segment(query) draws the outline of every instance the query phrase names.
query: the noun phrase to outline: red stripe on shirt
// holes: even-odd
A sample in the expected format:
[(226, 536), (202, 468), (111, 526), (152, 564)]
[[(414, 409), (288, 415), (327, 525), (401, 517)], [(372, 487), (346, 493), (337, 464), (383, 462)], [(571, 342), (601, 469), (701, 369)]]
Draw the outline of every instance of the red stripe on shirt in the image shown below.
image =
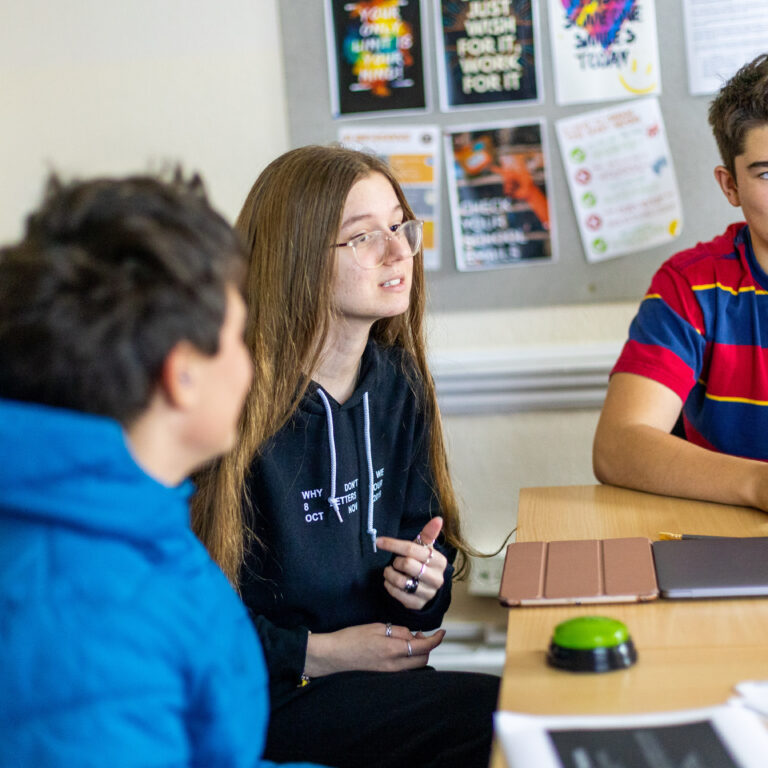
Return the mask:
[(659, 346), (644, 344), (630, 339), (625, 344), (621, 354), (611, 373), (632, 373), (650, 378), (666, 386), (672, 390), (684, 401), (695, 383), (692, 369), (670, 350)]
[(687, 283), (685, 277), (665, 263), (653, 278), (649, 291), (649, 295), (657, 295), (677, 314), (689, 323), (700, 332), (704, 332), (704, 321), (702, 311), (695, 294)]
[(751, 401), (768, 402), (768, 349), (744, 345), (713, 344), (710, 349), (711, 358), (708, 367), (708, 376), (706, 384), (707, 394), (718, 397), (743, 398)]

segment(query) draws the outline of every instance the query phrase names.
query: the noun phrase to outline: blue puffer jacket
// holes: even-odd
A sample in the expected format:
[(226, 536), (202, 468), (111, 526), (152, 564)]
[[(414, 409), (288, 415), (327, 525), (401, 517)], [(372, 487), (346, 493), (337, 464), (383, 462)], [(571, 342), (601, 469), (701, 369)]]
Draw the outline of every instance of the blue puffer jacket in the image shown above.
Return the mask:
[(267, 681), (261, 649), (243, 606), (189, 528), (188, 505), (191, 484), (168, 489), (145, 474), (130, 456), (120, 425), (110, 420), (52, 408), (0, 400), (0, 764), (1, 768), (201, 766), (260, 767), (268, 716)]

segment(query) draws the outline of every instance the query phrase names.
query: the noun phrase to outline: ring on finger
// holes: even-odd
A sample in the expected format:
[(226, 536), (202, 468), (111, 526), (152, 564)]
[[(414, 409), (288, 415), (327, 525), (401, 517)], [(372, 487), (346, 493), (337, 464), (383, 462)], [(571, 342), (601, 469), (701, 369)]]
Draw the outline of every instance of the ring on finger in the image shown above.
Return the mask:
[(415, 593), (417, 590), (419, 585), (419, 581), (418, 577), (414, 578), (408, 578), (405, 583), (404, 590), (406, 593), (411, 594)]
[(407, 650), (407, 657), (411, 657), (413, 654), (412, 647), (410, 641), (411, 640), (406, 640)]
[(392, 624), (391, 622), (387, 622), (385, 632), (385, 636), (388, 638), (392, 637)]
[(427, 566), (428, 561), (424, 561), (426, 562), (422, 562), (421, 567), (418, 574), (415, 578), (420, 581), (421, 575), (422, 577), (424, 571)]

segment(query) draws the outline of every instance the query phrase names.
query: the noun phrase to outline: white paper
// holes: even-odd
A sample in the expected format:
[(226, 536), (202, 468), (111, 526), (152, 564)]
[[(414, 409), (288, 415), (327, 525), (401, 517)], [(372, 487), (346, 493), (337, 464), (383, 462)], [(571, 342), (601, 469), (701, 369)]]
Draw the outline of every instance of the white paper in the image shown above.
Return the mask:
[(339, 129), (339, 141), (346, 146), (371, 152), (389, 163), (416, 217), (424, 221), (424, 269), (437, 270), (440, 266), (439, 232), (440, 228), (439, 201), (440, 168), (439, 155), (439, 129), (435, 126), (407, 126), (378, 127), (370, 126)]
[(672, 241), (680, 234), (682, 227), (682, 208), (661, 112), (656, 98), (648, 98), (559, 120), (556, 128), (570, 193), (587, 261), (594, 262), (647, 249)]
[[(675, 731), (668, 731), (670, 735), (661, 741), (656, 738), (655, 729), (666, 730), (664, 726), (683, 726), (691, 724), (710, 724), (714, 738), (737, 768), (765, 768), (768, 752), (768, 731), (758, 715), (741, 707), (721, 706), (709, 708), (619, 716), (537, 716), (511, 712), (496, 712), (495, 729), (502, 746), (509, 768), (561, 768), (565, 765), (595, 766), (587, 748), (573, 750), (571, 763), (562, 762), (550, 734), (568, 731), (625, 731), (606, 746), (600, 746), (601, 764), (617, 768), (655, 768), (666, 765), (727, 765), (727, 762), (702, 761), (696, 754), (699, 748), (706, 749), (705, 745), (691, 744), (687, 749), (682, 737), (682, 755)], [(675, 761), (666, 758), (666, 754), (678, 747)], [(628, 763), (625, 749), (635, 752), (635, 759)]]
[(602, 3), (591, 0), (574, 0), (566, 4), (561, 0), (548, 0), (550, 33), (554, 70), (556, 102), (560, 105), (634, 98), (640, 96), (661, 93), (661, 77), (656, 26), (655, 0), (629, 0), (625, 2)]
[(768, 718), (768, 681), (764, 680), (757, 681), (744, 681), (737, 684), (735, 688), (738, 695), (732, 698), (730, 702), (747, 707), (755, 711)]
[(690, 93), (694, 95), (714, 93), (743, 65), (768, 49), (768, 2), (764, 0), (684, 0), (685, 35)]

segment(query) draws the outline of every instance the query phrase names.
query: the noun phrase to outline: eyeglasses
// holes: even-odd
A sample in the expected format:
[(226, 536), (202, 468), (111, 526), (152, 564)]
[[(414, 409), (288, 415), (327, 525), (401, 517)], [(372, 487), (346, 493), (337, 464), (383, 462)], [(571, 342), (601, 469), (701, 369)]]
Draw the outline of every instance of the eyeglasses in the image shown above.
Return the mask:
[(406, 259), (411, 258), (418, 252), (422, 242), (423, 220), (409, 220), (388, 230), (376, 230), (359, 235), (345, 243), (334, 244), (333, 248), (346, 247), (351, 247), (357, 264), (363, 269), (372, 269), (381, 266), (386, 260), (390, 241), (394, 242), (399, 249), (400, 259)]

